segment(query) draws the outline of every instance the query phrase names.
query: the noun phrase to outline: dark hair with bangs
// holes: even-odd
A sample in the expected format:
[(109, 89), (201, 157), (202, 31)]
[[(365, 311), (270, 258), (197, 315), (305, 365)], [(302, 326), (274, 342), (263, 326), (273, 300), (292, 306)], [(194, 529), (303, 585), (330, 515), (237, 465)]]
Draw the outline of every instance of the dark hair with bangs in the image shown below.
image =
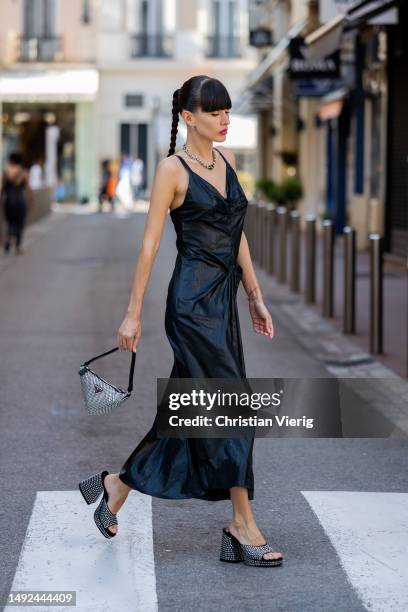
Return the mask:
[(176, 141), (179, 118), (179, 115), (184, 109), (194, 113), (199, 107), (204, 112), (210, 112), (225, 109), (230, 109), (232, 105), (230, 97), (227, 90), (220, 80), (204, 75), (196, 75), (185, 81), (180, 89), (175, 90), (173, 94), (172, 113), (172, 124), (170, 145), (167, 157), (173, 154), (175, 150)]

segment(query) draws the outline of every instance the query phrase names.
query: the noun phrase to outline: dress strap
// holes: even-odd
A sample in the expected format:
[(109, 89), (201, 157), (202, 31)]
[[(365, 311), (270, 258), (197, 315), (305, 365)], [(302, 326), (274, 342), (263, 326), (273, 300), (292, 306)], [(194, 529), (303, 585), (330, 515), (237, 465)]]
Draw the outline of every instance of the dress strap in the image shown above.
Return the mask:
[(214, 148), (221, 156), (224, 160), (227, 166), (230, 165), (226, 158), (225, 157), (218, 148), (214, 147)]
[(188, 171), (192, 172), (192, 170), (186, 162), (182, 157), (176, 154), (174, 155), (179, 158), (184, 166), (186, 167)]

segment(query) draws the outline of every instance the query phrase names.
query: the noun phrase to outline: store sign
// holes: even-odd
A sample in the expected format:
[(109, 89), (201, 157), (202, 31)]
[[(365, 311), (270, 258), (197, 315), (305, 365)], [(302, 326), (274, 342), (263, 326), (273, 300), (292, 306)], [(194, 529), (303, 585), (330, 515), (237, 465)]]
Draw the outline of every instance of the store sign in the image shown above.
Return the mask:
[(326, 57), (310, 58), (307, 45), (304, 42), (303, 37), (295, 37), (291, 39), (289, 46), (289, 73), (292, 79), (337, 79), (340, 75), (340, 54), (338, 50)]
[[(361, 0), (320, 0), (319, 5), (319, 18), (322, 23), (325, 23), (330, 21), (339, 15), (343, 15), (345, 14), (354, 7), (361, 3)], [(381, 25), (394, 24), (398, 24), (398, 11), (395, 7), (385, 11), (372, 19), (370, 19), (368, 23)], [(353, 19), (363, 16), (389, 2), (387, 0), (373, 0), (367, 3), (363, 8), (356, 11), (352, 14)]]

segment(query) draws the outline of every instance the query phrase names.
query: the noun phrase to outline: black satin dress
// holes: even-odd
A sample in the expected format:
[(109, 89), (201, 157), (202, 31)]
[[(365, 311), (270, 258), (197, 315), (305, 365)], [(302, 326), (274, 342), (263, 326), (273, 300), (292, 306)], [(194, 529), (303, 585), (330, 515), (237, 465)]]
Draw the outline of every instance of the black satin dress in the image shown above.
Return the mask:
[[(242, 378), (246, 376), (236, 298), (237, 291), (242, 275), (242, 267), (236, 262), (248, 202), (234, 169), (216, 148), (226, 163), (226, 198), (213, 185), (191, 169), (181, 156), (176, 155), (189, 173), (189, 183), (184, 203), (169, 212), (177, 235), (176, 242), (178, 253), (168, 289), (165, 319), (165, 330), (174, 354), (174, 362), (170, 377), (185, 378)], [(253, 436), (242, 438), (194, 438), (186, 439), (157, 437), (157, 413), (152, 427), (123, 465), (119, 474), (120, 479), (131, 488), (156, 497), (173, 499), (196, 498), (212, 501), (230, 499), (229, 488), (235, 486), (247, 487), (249, 499), (253, 499), (254, 483), (252, 466)]]

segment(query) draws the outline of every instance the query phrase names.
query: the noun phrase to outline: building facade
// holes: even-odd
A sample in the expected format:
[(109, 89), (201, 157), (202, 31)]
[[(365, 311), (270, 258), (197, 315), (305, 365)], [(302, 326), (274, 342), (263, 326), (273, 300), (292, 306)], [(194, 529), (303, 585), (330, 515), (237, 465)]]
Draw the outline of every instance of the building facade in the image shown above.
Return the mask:
[[(305, 213), (314, 213), (319, 219), (332, 218), (337, 235), (341, 234), (345, 225), (352, 225), (357, 231), (357, 245), (360, 250), (367, 247), (370, 233), (375, 232), (383, 235), (387, 256), (402, 259), (408, 257), (407, 171), (408, 141), (406, 105), (407, 43), (407, 8), (404, 2), (393, 2), (346, 0), (285, 0), (278, 2), (263, 1), (262, 20), (254, 24), (253, 28), (270, 27), (273, 41), (268, 50), (260, 49), (257, 68), (249, 75), (246, 86), (241, 93), (241, 112), (256, 111), (259, 117), (259, 147), (261, 175), (276, 181), (288, 174), (296, 174), (302, 182), (304, 194), (298, 206), (303, 218)], [(259, 16), (259, 2), (253, 2), (253, 12)]]
[[(2, 137), (1, 158), (3, 162), (11, 150), (20, 149), (28, 165), (38, 158), (44, 159), (48, 181), (60, 183), (65, 199), (91, 199), (97, 196), (101, 162), (106, 159), (117, 160), (124, 154), (141, 158), (144, 163), (146, 189), (151, 186), (156, 160), (167, 155), (170, 139), (172, 93), (193, 74), (206, 74), (220, 79), (227, 87), (233, 101), (242, 86), (244, 77), (256, 64), (256, 53), (248, 44), (248, 12), (246, 0), (70, 0), (3, 0), (0, 7), (0, 101), (2, 113)], [(240, 138), (239, 127), (231, 121), (231, 145), (238, 153), (254, 155), (255, 142), (246, 136)], [(180, 139), (186, 134), (180, 124)]]

